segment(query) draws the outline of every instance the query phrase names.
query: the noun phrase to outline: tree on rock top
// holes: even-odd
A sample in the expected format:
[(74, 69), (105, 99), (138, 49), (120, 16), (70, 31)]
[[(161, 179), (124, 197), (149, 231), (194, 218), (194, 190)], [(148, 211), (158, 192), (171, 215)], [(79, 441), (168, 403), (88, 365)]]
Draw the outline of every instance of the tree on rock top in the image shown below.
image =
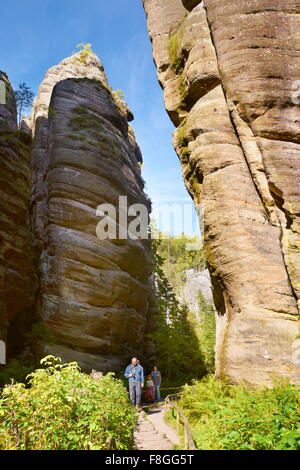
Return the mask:
[(16, 104), (17, 108), (18, 120), (18, 126), (20, 127), (22, 119), (25, 115), (23, 113), (31, 107), (33, 101), (34, 95), (30, 87), (26, 85), (26, 83), (22, 82), (19, 86), (18, 90), (15, 91)]

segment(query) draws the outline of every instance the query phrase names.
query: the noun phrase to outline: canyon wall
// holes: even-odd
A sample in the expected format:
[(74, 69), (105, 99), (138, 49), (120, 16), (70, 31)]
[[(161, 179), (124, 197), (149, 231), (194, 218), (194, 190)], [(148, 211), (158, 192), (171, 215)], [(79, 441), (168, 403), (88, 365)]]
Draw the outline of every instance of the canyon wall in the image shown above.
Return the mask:
[(50, 69), (41, 85), (33, 107), (31, 126), (34, 130), (34, 145), (32, 155), (34, 180), (33, 187), (32, 216), (39, 253), (40, 281), (39, 296), (37, 306), (37, 317), (48, 329), (54, 340), (44, 342), (43, 352), (58, 355), (65, 360), (76, 360), (86, 370), (93, 368), (104, 371), (121, 369), (132, 354), (141, 354), (151, 305), (151, 288), (149, 279), (152, 267), (149, 247), (144, 240), (100, 240), (95, 233), (100, 218), (96, 216), (96, 209), (100, 204), (109, 203), (118, 208), (120, 196), (127, 196), (129, 205), (138, 203), (143, 204), (150, 210), (150, 203), (144, 193), (140, 165), (142, 157), (127, 119), (134, 119), (125, 104), (110, 90), (101, 62), (92, 52), (86, 56), (79, 53)]
[[(100, 239), (95, 232), (101, 217), (96, 212), (99, 205), (110, 203), (118, 210), (120, 196), (127, 197), (128, 205), (143, 204), (150, 213), (151, 205), (143, 190), (144, 184), (141, 174), (142, 157), (132, 129), (127, 122), (134, 118), (125, 102), (109, 86), (102, 64), (94, 53), (85, 50), (73, 55), (49, 70), (40, 86), (30, 117), (24, 120), (22, 127), (29, 132), (17, 132), (15, 99), (7, 78), (8, 103), (0, 107), (1, 145), (1, 184), (0, 271), (0, 338), (9, 344), (18, 343), (17, 324), (10, 326), (16, 317), (25, 316), (27, 324), (22, 323), (23, 335), (31, 331), (34, 354), (40, 357), (50, 353), (67, 361), (77, 361), (86, 372), (94, 369), (105, 371), (123, 369), (132, 354), (151, 354), (152, 346), (146, 337), (154, 301), (151, 277), (152, 259), (148, 240), (130, 239)], [(7, 339), (7, 331), (10, 327), (12, 340)], [(20, 137), (28, 143), (26, 148)]]
[(31, 136), (23, 132), (18, 132), (16, 105), (14, 94), (7, 76), (0, 72), (0, 80), (5, 83), (6, 93), (6, 104), (0, 104), (0, 238), (0, 340), (7, 344), (6, 353), (8, 357), (19, 353), (24, 345), (25, 335), (33, 320), (34, 294), (33, 290), (34, 282), (31, 251), (32, 241), (29, 212), (31, 188), (30, 177), (30, 158)]
[(239, 2), (211, 0), (143, 0), (159, 82), (163, 89), (166, 110), (175, 126), (174, 145), (181, 162), (184, 181), (199, 213), (207, 262), (213, 285), (214, 301), (217, 312), (216, 373), (219, 378), (225, 376), (234, 382), (247, 381), (254, 384), (270, 383), (273, 374), (285, 377), (296, 383), (300, 383), (300, 337), (299, 333), (300, 283), (300, 162), (299, 132), (300, 112), (295, 95), (295, 80), (299, 77), (300, 61), (299, 57), (300, 25), (299, 8), (295, 1), (243, 0)]

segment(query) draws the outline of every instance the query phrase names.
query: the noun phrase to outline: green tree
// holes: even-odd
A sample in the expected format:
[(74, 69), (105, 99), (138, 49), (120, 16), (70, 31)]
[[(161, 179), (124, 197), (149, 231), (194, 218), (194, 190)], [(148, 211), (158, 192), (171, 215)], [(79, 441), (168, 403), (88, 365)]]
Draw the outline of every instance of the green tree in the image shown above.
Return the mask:
[(34, 95), (30, 87), (26, 85), (26, 83), (22, 82), (19, 86), (18, 90), (15, 91), (15, 95), (17, 108), (18, 121), (18, 125), (20, 128), (21, 122), (24, 116), (24, 112), (28, 110), (31, 106), (33, 101)]
[(159, 365), (162, 372), (166, 378), (174, 380), (186, 380), (197, 377), (203, 376), (206, 372), (205, 366), (198, 339), (189, 320), (189, 314), (187, 306), (179, 301), (163, 269), (164, 260), (159, 253), (161, 240), (153, 240), (153, 251), (155, 271), (156, 298), (158, 307), (154, 322), (154, 327), (151, 336), (156, 348)]
[(157, 251), (163, 260), (163, 269), (176, 294), (180, 296), (186, 279), (186, 275), (185, 273), (188, 269), (201, 270), (205, 268), (205, 262), (204, 255), (200, 238), (196, 236), (192, 237), (183, 234), (179, 236), (171, 236), (167, 233), (163, 233), (157, 232), (159, 242), (157, 245)]

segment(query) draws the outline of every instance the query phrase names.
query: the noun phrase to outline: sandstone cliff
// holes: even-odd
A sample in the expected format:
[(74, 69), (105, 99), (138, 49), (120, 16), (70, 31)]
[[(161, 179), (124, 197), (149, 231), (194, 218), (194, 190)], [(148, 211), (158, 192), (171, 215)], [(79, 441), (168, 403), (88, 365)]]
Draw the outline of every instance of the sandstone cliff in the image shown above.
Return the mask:
[(272, 373), (289, 378), (295, 382), (300, 382), (300, 339), (299, 335), (300, 279), (300, 208), (299, 107), (293, 101), (293, 83), (299, 76), (299, 9), (296, 1), (243, 0), (239, 2), (211, 0), (143, 0), (159, 81), (164, 91), (165, 106), (177, 129), (174, 134), (174, 145), (182, 164), (183, 177), (200, 215), (207, 261), (214, 289), (214, 299), (218, 314), (216, 356), (216, 372), (218, 376), (227, 376), (233, 381), (246, 380), (253, 383), (269, 383)]
[(152, 294), (149, 279), (151, 272), (151, 255), (146, 242), (137, 240), (100, 240), (96, 235), (96, 226), (100, 219), (96, 215), (96, 208), (103, 203), (110, 203), (118, 207), (120, 195), (128, 197), (128, 205), (141, 202), (150, 208), (149, 201), (143, 192), (143, 183), (140, 172), (141, 154), (126, 120), (134, 118), (125, 104), (115, 97), (108, 86), (102, 65), (94, 53), (84, 57), (79, 53), (50, 69), (41, 85), (33, 107), (31, 125), (34, 130), (34, 143), (32, 155), (33, 177), (32, 217), (39, 256), (40, 282), (37, 317), (49, 330), (54, 339), (50, 343), (46, 340), (42, 352), (58, 355), (65, 360), (76, 360), (84, 369), (117, 370), (123, 367), (129, 356), (134, 353), (141, 353), (148, 320)]
[(85, 50), (66, 59), (48, 71), (40, 87), (30, 116), (22, 124), (20, 132), (17, 127), (16, 105), (13, 91), (5, 74), (0, 75), (6, 86), (7, 103), (0, 106), (0, 140), (1, 194), (0, 207), (0, 339), (7, 344), (8, 359), (22, 353), (32, 326), (30, 341), (35, 355), (55, 354), (65, 361), (77, 361), (83, 369), (89, 371), (93, 368), (104, 371), (122, 369), (132, 354), (151, 354), (152, 344), (144, 338), (149, 327), (154, 298), (151, 278), (152, 260), (148, 240), (100, 240), (95, 231), (100, 218), (96, 213), (97, 206), (108, 202), (118, 209), (119, 196), (127, 196), (129, 206), (136, 203), (143, 204), (150, 210), (150, 201), (143, 192), (144, 184), (141, 174), (142, 157), (132, 129), (127, 123), (134, 118), (124, 101), (109, 87), (101, 61), (90, 51)]
[(16, 106), (14, 94), (6, 74), (0, 73), (0, 79), (6, 84), (6, 104), (0, 105), (0, 235), (0, 339), (7, 344), (7, 356), (18, 354), (24, 345), (25, 334), (33, 319), (33, 306), (34, 302), (33, 293), (32, 260), (31, 253), (32, 240), (29, 217), (30, 194), (31, 190), (30, 179), (30, 157), (31, 137), (23, 132), (18, 132)]
[(213, 305), (212, 290), (211, 282), (208, 269), (205, 269), (201, 271), (194, 269), (189, 269), (185, 271), (185, 281), (182, 288), (182, 292), (180, 297), (188, 306), (190, 311), (196, 315), (197, 320), (201, 321), (201, 312), (199, 312), (199, 294), (201, 294), (205, 302), (209, 305)]

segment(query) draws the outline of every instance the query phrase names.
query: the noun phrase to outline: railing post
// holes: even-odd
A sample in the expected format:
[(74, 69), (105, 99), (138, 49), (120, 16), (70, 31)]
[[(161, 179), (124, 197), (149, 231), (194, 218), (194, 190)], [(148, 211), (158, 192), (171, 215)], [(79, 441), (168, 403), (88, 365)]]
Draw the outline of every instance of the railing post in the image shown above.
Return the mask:
[(180, 428), (180, 419), (182, 419), (184, 436), (184, 448), (187, 449), (196, 450), (196, 448), (191, 432), (188, 421), (181, 409), (176, 405), (173, 404), (170, 399), (170, 398), (169, 394), (165, 399), (165, 403), (166, 405), (171, 407), (172, 408), (172, 412), (173, 414), (173, 410), (176, 414), (176, 429), (178, 434), (179, 434)]
[(180, 416), (178, 410), (176, 410), (176, 428), (178, 434), (179, 432), (180, 420)]
[(186, 426), (184, 426), (184, 448), (187, 449), (189, 448), (188, 443), (188, 439), (187, 435)]

